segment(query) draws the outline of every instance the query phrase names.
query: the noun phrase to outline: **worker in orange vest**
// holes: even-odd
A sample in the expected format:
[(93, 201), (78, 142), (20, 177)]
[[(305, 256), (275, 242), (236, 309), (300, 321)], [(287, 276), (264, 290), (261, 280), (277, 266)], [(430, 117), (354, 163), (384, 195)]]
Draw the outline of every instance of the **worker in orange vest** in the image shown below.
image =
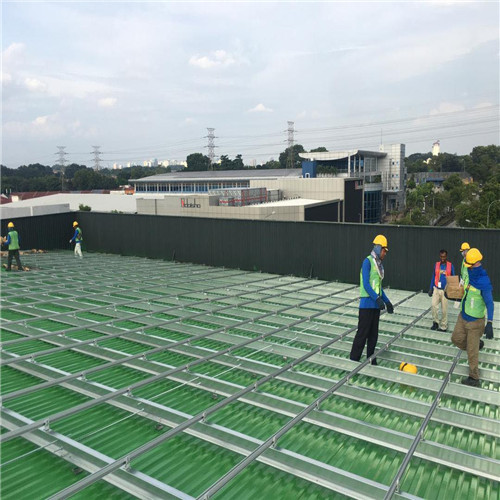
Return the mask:
[[(432, 309), (433, 323), (431, 329), (443, 332), (447, 332), (448, 320), (447, 315), (448, 301), (444, 294), (444, 290), (446, 286), (446, 277), (455, 275), (454, 265), (446, 259), (448, 254), (446, 250), (443, 249), (439, 252), (441, 260), (435, 263), (431, 280), (430, 288), (428, 294), (432, 299)], [(440, 303), (442, 312), (440, 322), (438, 316)]]

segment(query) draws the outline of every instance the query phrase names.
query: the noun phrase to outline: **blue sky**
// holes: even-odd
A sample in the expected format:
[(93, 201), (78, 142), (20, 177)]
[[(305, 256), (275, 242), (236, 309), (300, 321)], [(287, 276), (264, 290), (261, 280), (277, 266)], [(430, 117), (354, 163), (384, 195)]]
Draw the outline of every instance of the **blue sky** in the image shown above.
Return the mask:
[(2, 163), (10, 167), (37, 162), (54, 165), (58, 146), (65, 146), (69, 161), (91, 165), (92, 146), (101, 145), (103, 166), (155, 158), (184, 160), (187, 154), (205, 151), (207, 127), (215, 127), (217, 154), (242, 154), (246, 162), (264, 162), (285, 150), (287, 121), (295, 121), (295, 140), (307, 149), (325, 145), (330, 150), (350, 148), (377, 149), (380, 141), (406, 143), (408, 153), (430, 151), (433, 140), (440, 139), (443, 152), (466, 154), (476, 145), (499, 144), (499, 2), (431, 2), (418, 2), (184, 3), (150, 2), (2, 2)]

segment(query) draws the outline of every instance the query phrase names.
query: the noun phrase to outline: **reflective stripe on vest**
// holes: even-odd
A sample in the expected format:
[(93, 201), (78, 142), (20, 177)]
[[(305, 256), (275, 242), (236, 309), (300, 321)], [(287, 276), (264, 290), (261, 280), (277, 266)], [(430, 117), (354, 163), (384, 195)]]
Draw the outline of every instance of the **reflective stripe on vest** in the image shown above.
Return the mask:
[(486, 305), (479, 289), (476, 288), (469, 284), (465, 290), (465, 294), (462, 300), (462, 305), (465, 299), (465, 306), (463, 309), (467, 315), (476, 318), (484, 318), (486, 310)]
[(81, 229), (78, 226), (76, 229), (77, 234), (75, 239), (75, 243), (79, 243), (83, 240), (82, 233)]
[(10, 237), (10, 243), (8, 249), (11, 250), (19, 250), (20, 246), (19, 245), (18, 233), (14, 230), (7, 233)]
[[(440, 270), (441, 262), (436, 262), (435, 267), (435, 278), (434, 283), (437, 288), (440, 280), (441, 268)], [(445, 275), (450, 277), (451, 273), (451, 262), (447, 262), (446, 264), (446, 268)]]
[(461, 279), (463, 283), (464, 288), (466, 288), (469, 283), (469, 276), (468, 269), (465, 265), (465, 258), (462, 262), (461, 273)]
[[(367, 257), (369, 261), (371, 266), (370, 271), (369, 282), (370, 280), (370, 285), (377, 295), (381, 296), (381, 288), (382, 280), (378, 272), (376, 263), (374, 259), (371, 255)], [(360, 297), (369, 297), (368, 293), (365, 289), (363, 284), (362, 269), (360, 271)]]

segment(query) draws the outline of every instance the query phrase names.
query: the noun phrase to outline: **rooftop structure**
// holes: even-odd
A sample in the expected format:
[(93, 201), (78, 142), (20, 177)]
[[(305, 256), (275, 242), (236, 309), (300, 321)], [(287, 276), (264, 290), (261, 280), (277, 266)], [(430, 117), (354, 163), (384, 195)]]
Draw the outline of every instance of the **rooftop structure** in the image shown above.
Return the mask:
[[(68, 211), (77, 211), (82, 204), (90, 207), (92, 211), (103, 212), (108, 212), (117, 211), (127, 213), (135, 213), (137, 210), (136, 202), (137, 198), (135, 195), (125, 195), (124, 192), (116, 192), (116, 194), (78, 193), (64, 193), (54, 194), (15, 201), (1, 206), (2, 219), (63, 212)], [(142, 194), (141, 197), (150, 197), (150, 195)]]
[[(160, 215), (176, 215), (202, 217), (248, 219), (260, 219), (269, 218), (280, 220), (300, 221), (309, 220), (337, 222), (363, 222), (363, 184), (360, 179), (348, 177), (316, 178), (305, 178), (303, 169), (272, 169), (268, 170), (251, 170), (184, 172), (157, 175), (131, 181), (139, 197), (142, 193), (164, 195), (160, 200), (138, 200), (137, 212), (141, 214)], [(288, 209), (284, 210), (278, 206), (274, 212), (256, 204), (250, 206), (233, 206), (226, 200), (214, 194), (226, 191), (237, 191), (254, 190), (258, 188), (266, 190), (269, 196), (266, 201), (274, 201), (297, 199), (311, 200), (311, 202), (288, 204)]]
[[(396, 309), (393, 315), (382, 314), (376, 366), (349, 361), (349, 353), (357, 322), (358, 287), (341, 283), (147, 259), (87, 253), (81, 262), (68, 251), (23, 256), (26, 264), (39, 270), (23, 273), (2, 273), (2, 368), (1, 498), (65, 498), (79, 492), (79, 498), (207, 498), (217, 493), (217, 498), (327, 499), (336, 498), (498, 498), (500, 491), (499, 418), (500, 340), (488, 340), (479, 355), (482, 383), (479, 389), (462, 386), (458, 379), (467, 374), (466, 357), (449, 342), (449, 335), (429, 330), (432, 321), (428, 296), (400, 290), (388, 291)], [(418, 375), (398, 371), (402, 361), (417, 365)], [(456, 309), (450, 308), (451, 324), (456, 319)], [(493, 329), (500, 330), (498, 318)]]
[(385, 145), (381, 144), (378, 151), (372, 151), (357, 149), (340, 151), (312, 152), (299, 153), (299, 156), (313, 164), (313, 170), (319, 165), (334, 167), (340, 174), (363, 179), (365, 194), (365, 222), (380, 222), (380, 210), (387, 212), (405, 206), (406, 170), (404, 165), (405, 149), (405, 144), (395, 144)]

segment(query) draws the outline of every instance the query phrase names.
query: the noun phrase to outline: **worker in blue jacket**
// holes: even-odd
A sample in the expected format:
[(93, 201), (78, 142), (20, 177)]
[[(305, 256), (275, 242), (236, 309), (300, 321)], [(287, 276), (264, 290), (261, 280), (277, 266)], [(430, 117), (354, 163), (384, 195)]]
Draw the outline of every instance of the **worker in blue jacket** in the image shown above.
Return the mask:
[[(494, 305), (492, 291), (492, 284), (486, 271), (482, 266), (483, 256), (477, 248), (472, 248), (467, 253), (465, 260), (465, 265), (468, 269), (468, 276), (469, 282), (465, 288), (465, 292), (461, 302), (461, 310), (451, 338), (452, 342), (459, 348), (467, 351), (469, 367), (469, 377), (462, 379), (463, 384), (475, 387), (480, 386), (478, 363), (478, 354), (485, 344), (481, 339), (484, 332), (486, 339), (493, 339), (493, 323)], [(485, 325), (485, 312), (488, 317)]]
[(18, 233), (15, 229), (13, 222), (8, 222), (8, 234), (4, 243), (8, 248), (8, 258), (6, 271), (11, 271), (11, 267), (13, 258), (15, 258), (18, 269), (18, 271), (23, 271), (24, 269), (20, 260), (20, 256), (19, 252), (20, 246), (20, 238)]
[[(433, 319), (432, 330), (437, 330), (443, 332), (447, 332), (448, 320), (447, 310), (448, 308), (448, 300), (444, 293), (447, 281), (446, 276), (455, 276), (455, 272), (453, 264), (447, 260), (448, 252), (443, 249), (439, 251), (440, 261), (437, 261), (434, 266), (430, 284), (429, 295), (432, 299), (431, 307)], [(438, 313), (439, 313), (439, 304), (441, 304), (441, 321), (439, 321)]]
[[(367, 359), (374, 354), (378, 336), (380, 311), (386, 309), (389, 314), (392, 314), (394, 310), (393, 306), (383, 290), (382, 285), (382, 281), (384, 277), (384, 268), (382, 263), (388, 251), (387, 237), (378, 234), (373, 241), (374, 246), (372, 252), (364, 259), (360, 273), (360, 300), (358, 318), (358, 328), (353, 343), (350, 354), (350, 359), (354, 361), (360, 361), (366, 343), (367, 345)], [(370, 363), (374, 365), (378, 365), (375, 357)]]
[(75, 257), (83, 258), (81, 247), (81, 244), (83, 240), (82, 230), (80, 229), (77, 221), (74, 221), (73, 224), (74, 232), (73, 236), (69, 241), (70, 243), (75, 242), (75, 246), (74, 251)]

